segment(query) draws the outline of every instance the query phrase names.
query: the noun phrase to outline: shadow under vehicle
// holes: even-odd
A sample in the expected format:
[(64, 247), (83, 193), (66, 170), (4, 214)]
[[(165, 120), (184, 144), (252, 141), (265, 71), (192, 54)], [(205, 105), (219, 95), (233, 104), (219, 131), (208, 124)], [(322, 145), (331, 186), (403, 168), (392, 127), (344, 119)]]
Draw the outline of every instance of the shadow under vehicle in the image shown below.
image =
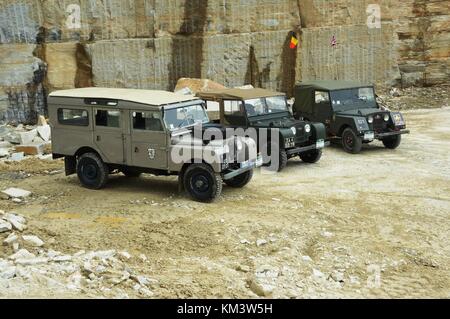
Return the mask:
[[(270, 159), (278, 155), (278, 164), (271, 165), (273, 169), (279, 171), (286, 167), (288, 159), (298, 156), (306, 163), (315, 163), (319, 161), (322, 155), (322, 149), (330, 143), (325, 142), (326, 132), (324, 125), (320, 123), (313, 123), (295, 119), (289, 110), (285, 93), (256, 88), (258, 89), (225, 89), (198, 93), (197, 96), (206, 101), (207, 108), (209, 112), (216, 108), (217, 114), (215, 122), (230, 128), (241, 128), (245, 129), (254, 128), (258, 139), (258, 151), (263, 154), (264, 164), (270, 165)], [(271, 136), (272, 128), (279, 132), (275, 139)], [(272, 156), (272, 149), (279, 153)]]
[[(158, 175), (178, 175), (180, 185), (193, 199), (206, 202), (212, 201), (221, 194), (223, 182), (232, 187), (244, 187), (252, 178), (254, 169), (257, 165), (256, 150), (253, 158), (247, 148), (256, 148), (255, 141), (249, 139), (241, 140), (237, 137), (219, 140), (203, 140), (203, 124), (210, 123), (203, 101), (193, 96), (188, 96), (162, 91), (95, 88), (86, 88), (52, 92), (48, 99), (50, 120), (52, 128), (52, 145), (54, 158), (65, 158), (66, 175), (77, 174), (82, 185), (91, 189), (100, 189), (106, 184), (109, 174), (120, 171), (128, 177), (138, 177), (143, 173)], [(201, 128), (199, 136), (194, 134), (196, 128)], [(239, 155), (244, 160), (238, 162)], [(229, 158), (232, 153), (234, 158)]]
[(392, 112), (378, 103), (373, 85), (367, 85), (356, 82), (344, 81), (314, 81), (310, 82), (303, 82), (295, 86), (295, 103), (293, 107), (294, 118), (321, 122), (326, 125), (328, 139), (340, 139), (344, 150), (350, 153), (356, 154), (360, 152), (363, 144), (378, 140), (382, 141), (385, 147), (391, 149), (395, 149), (401, 144), (401, 136), (410, 132), (406, 127), (405, 120), (400, 112)]

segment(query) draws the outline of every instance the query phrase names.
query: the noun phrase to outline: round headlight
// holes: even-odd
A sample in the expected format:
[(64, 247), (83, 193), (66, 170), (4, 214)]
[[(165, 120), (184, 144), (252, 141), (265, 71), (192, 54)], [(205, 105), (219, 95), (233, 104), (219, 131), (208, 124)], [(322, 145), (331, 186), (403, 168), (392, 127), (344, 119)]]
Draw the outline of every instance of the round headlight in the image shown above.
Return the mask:
[(390, 117), (388, 114), (385, 114), (384, 117), (384, 121), (387, 122), (389, 121)]
[(297, 131), (295, 127), (292, 127), (291, 130), (294, 135), (296, 135)]
[(375, 121), (374, 120), (373, 116), (369, 116), (367, 121), (368, 121), (369, 124), (371, 124)]
[(311, 126), (308, 124), (306, 124), (305, 127), (305, 131), (306, 133), (310, 133), (311, 131)]
[(239, 139), (237, 139), (236, 142), (236, 146), (238, 151), (241, 151), (243, 148), (243, 144), (241, 140)]

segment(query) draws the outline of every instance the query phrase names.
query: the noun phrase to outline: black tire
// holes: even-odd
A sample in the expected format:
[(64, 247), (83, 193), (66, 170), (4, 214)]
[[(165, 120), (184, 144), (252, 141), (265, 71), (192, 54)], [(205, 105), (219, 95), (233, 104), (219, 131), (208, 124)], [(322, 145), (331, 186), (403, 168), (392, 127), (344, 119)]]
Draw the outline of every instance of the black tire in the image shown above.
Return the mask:
[(343, 131), (342, 138), (342, 145), (345, 151), (352, 154), (357, 154), (361, 152), (362, 146), (362, 138), (356, 135), (356, 134), (353, 129), (349, 128), (347, 128)]
[(288, 160), (288, 156), (286, 150), (281, 148), (280, 146), (279, 151), (279, 162), (277, 167), (272, 167), (272, 164), (270, 160), (271, 157), (272, 143), (268, 146), (266, 146), (267, 157), (265, 158), (264, 159), (264, 166), (267, 166), (269, 170), (277, 172), (279, 172), (286, 168)]
[(107, 182), (109, 173), (109, 168), (96, 153), (85, 153), (78, 158), (77, 165), (77, 174), (80, 181), (83, 186), (89, 189), (93, 189), (97, 190), (103, 188)]
[(215, 173), (211, 167), (205, 164), (191, 164), (186, 170), (183, 176), (183, 182), (184, 188), (189, 195), (195, 200), (202, 202), (211, 202), (218, 198), (222, 192), (223, 182), (221, 175)]
[(399, 147), (401, 143), (402, 136), (400, 135), (396, 135), (394, 136), (388, 137), (383, 139), (382, 141), (385, 147), (389, 149), (395, 149)]
[(279, 172), (286, 168), (288, 160), (288, 156), (286, 150), (282, 149), (280, 150), (279, 159), (279, 166), (277, 171)]
[(241, 188), (245, 186), (252, 180), (253, 176), (253, 170), (250, 170), (229, 180), (225, 180), (225, 184), (231, 187), (236, 188)]
[(312, 164), (316, 163), (321, 159), (322, 155), (322, 150), (320, 149), (316, 149), (303, 153), (302, 152), (299, 156), (303, 162), (308, 163), (312, 163)]
[(129, 178), (138, 178), (140, 177), (142, 173), (139, 171), (135, 169), (131, 168), (124, 168), (121, 170), (124, 175)]

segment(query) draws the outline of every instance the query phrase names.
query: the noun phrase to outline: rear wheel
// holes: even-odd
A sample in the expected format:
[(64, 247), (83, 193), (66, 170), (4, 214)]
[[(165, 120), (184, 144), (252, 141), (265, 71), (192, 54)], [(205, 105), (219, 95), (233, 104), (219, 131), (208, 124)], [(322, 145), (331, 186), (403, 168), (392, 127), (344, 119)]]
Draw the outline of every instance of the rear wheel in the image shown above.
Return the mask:
[(356, 134), (353, 129), (349, 128), (346, 128), (343, 133), (342, 136), (342, 144), (345, 151), (352, 154), (357, 154), (361, 152), (362, 146), (362, 138), (356, 135)]
[(383, 139), (382, 141), (385, 147), (389, 149), (395, 149), (399, 147), (401, 143), (401, 135), (397, 135), (389, 137)]
[(109, 173), (109, 168), (96, 153), (85, 153), (79, 157), (77, 164), (77, 174), (80, 181), (83, 186), (90, 189), (100, 189), (104, 187), (107, 182)]
[(183, 176), (183, 184), (185, 189), (190, 196), (194, 199), (203, 202), (211, 202), (221, 195), (223, 181), (220, 175), (215, 173), (211, 167), (205, 164), (193, 164), (187, 168)]
[(253, 170), (250, 170), (229, 180), (225, 180), (225, 184), (231, 187), (236, 188), (241, 188), (247, 185), (251, 180), (253, 176)]
[(303, 162), (310, 163), (316, 163), (321, 159), (322, 155), (322, 150), (318, 149), (317, 149), (302, 153), (299, 156)]

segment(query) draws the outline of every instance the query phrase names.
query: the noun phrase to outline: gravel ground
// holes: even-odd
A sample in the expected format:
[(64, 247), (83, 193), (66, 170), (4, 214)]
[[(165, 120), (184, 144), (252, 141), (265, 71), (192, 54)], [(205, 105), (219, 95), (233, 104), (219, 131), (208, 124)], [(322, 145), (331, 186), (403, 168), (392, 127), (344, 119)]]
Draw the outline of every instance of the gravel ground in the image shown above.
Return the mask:
[[(258, 172), (252, 182), (243, 191), (226, 188), (220, 201), (207, 205), (194, 202), (178, 194), (177, 179), (148, 176), (138, 179), (128, 179), (120, 175), (114, 176), (104, 190), (92, 191), (81, 188), (76, 177), (65, 177), (62, 173), (63, 163), (28, 160), (16, 165), (0, 164), (0, 188), (17, 187), (32, 191), (32, 197), (20, 204), (0, 199), (0, 209), (16, 212), (26, 217), (29, 231), (43, 239), (46, 247), (68, 254), (75, 254), (80, 250), (92, 251), (107, 250), (127, 251), (132, 256), (127, 262), (134, 270), (154, 280), (151, 290), (154, 298), (194, 297), (198, 298), (225, 297), (252, 298), (268, 296), (279, 298), (362, 298), (450, 297), (450, 221), (450, 107), (440, 109), (406, 111), (405, 116), (412, 134), (404, 137), (402, 145), (395, 151), (384, 149), (379, 142), (365, 146), (361, 155), (349, 155), (335, 145), (327, 149), (320, 163), (308, 166), (299, 160), (291, 160), (286, 170), (276, 176)], [(7, 283), (1, 290), (1, 297), (139, 297), (128, 284), (117, 290), (106, 292), (97, 286), (81, 290), (53, 293), (43, 283), (33, 282), (34, 291), (19, 291), (20, 285), (30, 285), (23, 281)], [(11, 248), (0, 245), (0, 258), (5, 258), (13, 253)]]

